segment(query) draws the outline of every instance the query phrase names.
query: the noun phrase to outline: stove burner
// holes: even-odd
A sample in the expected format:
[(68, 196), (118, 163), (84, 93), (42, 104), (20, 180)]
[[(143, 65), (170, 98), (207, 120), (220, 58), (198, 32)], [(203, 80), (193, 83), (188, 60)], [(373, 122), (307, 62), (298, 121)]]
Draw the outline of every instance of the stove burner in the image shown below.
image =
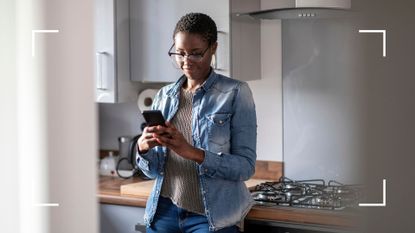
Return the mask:
[(266, 192), (261, 192), (257, 193), (256, 199), (258, 200), (267, 201), (278, 201), (282, 200), (283, 197), (275, 192), (269, 191), (264, 191)]
[(326, 209), (339, 210), (344, 208), (357, 206), (358, 201), (361, 189), (361, 186), (357, 185), (345, 185), (335, 181), (329, 181), (327, 186), (324, 180), (308, 180), (294, 181), (282, 176), (278, 182), (267, 182), (257, 185), (252, 192), (253, 199), (260, 205), (274, 205), (289, 206), (307, 208)]

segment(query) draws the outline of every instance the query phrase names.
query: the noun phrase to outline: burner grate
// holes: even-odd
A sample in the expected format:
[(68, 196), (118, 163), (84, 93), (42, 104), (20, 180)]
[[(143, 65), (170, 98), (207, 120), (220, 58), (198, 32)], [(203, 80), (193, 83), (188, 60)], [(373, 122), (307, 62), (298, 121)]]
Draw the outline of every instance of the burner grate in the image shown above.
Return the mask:
[(278, 182), (267, 182), (259, 184), (253, 189), (252, 194), (253, 198), (258, 205), (275, 206), (273, 205), (285, 206), (289, 206), (303, 208), (325, 209), (332, 210), (340, 210), (351, 207), (357, 206), (362, 187), (359, 185), (345, 185), (336, 181), (330, 180), (327, 185), (325, 181), (320, 179), (295, 181), (282, 176)]

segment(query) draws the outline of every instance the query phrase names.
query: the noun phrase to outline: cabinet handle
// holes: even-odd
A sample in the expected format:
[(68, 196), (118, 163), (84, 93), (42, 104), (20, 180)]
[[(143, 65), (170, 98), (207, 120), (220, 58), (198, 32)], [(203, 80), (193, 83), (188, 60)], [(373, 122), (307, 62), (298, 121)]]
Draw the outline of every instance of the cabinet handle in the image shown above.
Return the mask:
[[(108, 85), (106, 76), (104, 73), (103, 66), (103, 59), (109, 54), (106, 52), (97, 52), (96, 54), (97, 64), (96, 68), (97, 76), (96, 84), (96, 88), (100, 90), (106, 90), (108, 89)], [(105, 75), (105, 77), (103, 76)]]

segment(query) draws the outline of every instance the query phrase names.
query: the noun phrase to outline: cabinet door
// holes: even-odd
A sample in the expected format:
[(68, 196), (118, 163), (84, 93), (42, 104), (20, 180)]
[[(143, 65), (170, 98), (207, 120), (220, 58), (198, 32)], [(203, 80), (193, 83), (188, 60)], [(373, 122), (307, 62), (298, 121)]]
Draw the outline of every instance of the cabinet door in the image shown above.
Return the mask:
[(199, 12), (207, 14), (213, 18), (217, 25), (218, 29), (218, 47), (216, 63), (214, 67), (218, 73), (221, 73), (229, 76), (229, 1), (223, 0), (135, 0), (130, 2), (131, 32), (131, 77), (133, 81), (154, 82), (172, 82), (177, 80), (183, 73), (174, 67), (168, 55), (168, 51), (173, 42), (173, 33), (175, 25), (180, 17), (190, 12)]
[(100, 233), (145, 233), (144, 216), (144, 208), (128, 206), (115, 205), (105, 204), (100, 204)]
[(129, 0), (96, 0), (95, 26), (96, 58), (96, 102), (105, 103), (133, 102), (137, 100), (138, 87), (138, 83), (131, 82), (130, 77), (130, 37)]
[(257, 0), (231, 0), (231, 36), (230, 34), (231, 42), (231, 58), (232, 63), (231, 74), (232, 78), (246, 81), (253, 80), (257, 80), (261, 79), (261, 21), (247, 16), (238, 16), (238, 13), (256, 11), (260, 10), (261, 5), (261, 1)]
[(96, 67), (96, 101), (104, 103), (112, 103), (116, 101), (115, 68), (115, 50), (114, 46), (115, 36), (114, 23), (115, 25), (114, 10), (114, 0), (95, 0), (96, 7), (95, 10), (95, 38), (96, 46), (95, 44)]

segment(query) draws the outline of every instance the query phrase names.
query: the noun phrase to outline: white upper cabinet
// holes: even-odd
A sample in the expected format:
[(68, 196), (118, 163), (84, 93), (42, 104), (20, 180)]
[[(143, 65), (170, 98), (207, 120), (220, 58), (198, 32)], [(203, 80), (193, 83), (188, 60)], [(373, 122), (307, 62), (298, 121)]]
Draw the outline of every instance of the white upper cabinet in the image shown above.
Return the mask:
[(114, 5), (112, 0), (96, 0), (95, 25), (95, 55), (96, 61), (95, 65), (96, 69), (96, 100), (99, 102), (115, 102), (115, 67), (114, 28)]
[(96, 81), (96, 101), (102, 103), (112, 103), (128, 101), (136, 101), (137, 97), (137, 84), (130, 81), (130, 64), (129, 29), (130, 25), (129, 14), (129, 0), (95, 0), (95, 55), (96, 61), (95, 65), (96, 71), (95, 75)]
[[(231, 6), (235, 6), (246, 5), (255, 9), (249, 8), (248, 10), (258, 10), (260, 6), (258, 0), (240, 0), (236, 1), (218, 0), (130, 0), (130, 14), (131, 78), (133, 81), (148, 82), (172, 82), (177, 80), (183, 73), (174, 67), (168, 55), (168, 51), (173, 43), (173, 32), (176, 24), (180, 17), (191, 12), (200, 12), (209, 15), (216, 22), (218, 31), (218, 47), (213, 66), (216, 72), (228, 76), (232, 76), (234, 70), (243, 68), (251, 72), (255, 71), (259, 74), (257, 76), (249, 75), (244, 77), (244, 72), (240, 72), (234, 73), (239, 77), (232, 77), (244, 80), (250, 80), (259, 78), (260, 71), (259, 62), (259, 54), (260, 22), (252, 19), (241, 19), (233, 17)], [(234, 57), (234, 49), (237, 57), (243, 54), (247, 57), (249, 64), (245, 64), (240, 63), (241, 59), (237, 59), (237, 63), (231, 63), (231, 56)], [(257, 51), (250, 54), (242, 52), (244, 51)], [(232, 40), (235, 46), (231, 46), (231, 35), (233, 36)], [(231, 32), (232, 28), (236, 25), (235, 31)], [(253, 44), (251, 41), (252, 37), (258, 37), (253, 40)], [(246, 58), (241, 60), (246, 63)]]

